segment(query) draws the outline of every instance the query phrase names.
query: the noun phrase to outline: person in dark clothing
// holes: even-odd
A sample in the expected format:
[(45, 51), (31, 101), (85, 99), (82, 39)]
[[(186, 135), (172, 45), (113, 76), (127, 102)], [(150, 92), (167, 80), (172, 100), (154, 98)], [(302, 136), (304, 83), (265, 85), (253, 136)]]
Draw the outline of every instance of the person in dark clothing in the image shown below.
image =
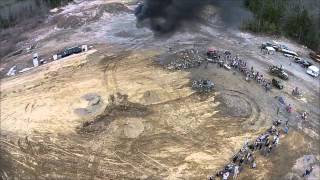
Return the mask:
[(254, 144), (249, 144), (248, 147), (251, 151), (254, 151), (255, 147)]
[(267, 153), (270, 154), (271, 153), (273, 146), (271, 144), (268, 146)]
[(312, 165), (311, 167), (306, 169), (303, 175), (303, 177), (308, 176), (310, 175), (313, 169)]
[(277, 127), (282, 124), (282, 121), (278, 119), (279, 120), (274, 121), (273, 125), (275, 125)]
[(263, 146), (262, 142), (259, 142), (258, 146), (259, 148), (260, 151), (262, 148), (262, 144)]
[(236, 154), (233, 158), (232, 162), (235, 163), (236, 163), (238, 159), (238, 155)]
[(241, 166), (244, 161), (244, 159), (246, 158), (242, 157), (239, 162), (239, 166)]
[(270, 143), (269, 138), (267, 138), (265, 144), (266, 147), (268, 147)]

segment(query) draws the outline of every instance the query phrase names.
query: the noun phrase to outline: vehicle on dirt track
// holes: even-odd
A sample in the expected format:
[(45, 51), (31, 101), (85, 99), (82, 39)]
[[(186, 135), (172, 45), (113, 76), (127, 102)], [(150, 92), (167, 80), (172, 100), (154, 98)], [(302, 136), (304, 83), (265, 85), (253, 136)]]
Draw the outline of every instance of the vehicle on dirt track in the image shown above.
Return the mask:
[(273, 75), (278, 77), (284, 80), (288, 80), (289, 78), (288, 74), (283, 70), (283, 68), (275, 66), (270, 66), (269, 68), (269, 72)]
[(272, 81), (272, 85), (277, 88), (279, 89), (283, 89), (284, 86), (283, 85), (281, 81), (273, 78)]
[(194, 80), (192, 83), (192, 89), (198, 92), (210, 92), (212, 91), (214, 87), (214, 83), (210, 80), (204, 79), (200, 79), (202, 80)]

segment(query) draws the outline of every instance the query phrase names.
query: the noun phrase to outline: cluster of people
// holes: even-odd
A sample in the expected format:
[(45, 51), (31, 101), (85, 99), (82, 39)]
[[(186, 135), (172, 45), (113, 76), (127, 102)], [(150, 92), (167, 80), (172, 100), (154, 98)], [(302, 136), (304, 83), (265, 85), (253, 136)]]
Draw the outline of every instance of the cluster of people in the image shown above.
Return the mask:
[(220, 179), (227, 180), (231, 178), (236, 179), (241, 171), (246, 165), (250, 168), (255, 169), (257, 166), (254, 154), (257, 151), (261, 152), (263, 155), (268, 156), (272, 151), (279, 143), (280, 139), (280, 133), (278, 128), (281, 124), (281, 121), (278, 120), (274, 122), (272, 127), (267, 130), (266, 132), (261, 134), (255, 141), (250, 143), (251, 142), (246, 141), (243, 146), (232, 158), (231, 162), (225, 166), (222, 170), (219, 171), (214, 175), (210, 177), (209, 176), (209, 180)]
[(252, 66), (250, 70), (247, 66), (247, 62), (244, 60), (240, 59), (238, 55), (233, 58), (232, 59), (231, 53), (230, 51), (226, 51), (222, 54), (224, 54), (224, 60), (223, 58), (222, 60), (220, 55), (216, 55), (216, 61), (213, 62), (219, 62), (217, 63), (222, 67), (227, 64), (228, 65), (234, 69), (237, 70), (243, 74), (244, 74), (245, 78), (248, 82), (250, 80), (254, 80), (259, 84), (260, 84), (268, 91), (272, 88), (272, 84), (270, 80), (264, 78), (263, 74), (262, 74), (257, 71), (255, 72)]
[(275, 121), (274, 125), (266, 132), (260, 135), (256, 140), (252, 146), (253, 150), (258, 150), (262, 152), (263, 154), (267, 156), (268, 155), (272, 152), (273, 148), (275, 148), (279, 143), (280, 137), (280, 133), (276, 127), (280, 125), (282, 123), (278, 121)]
[(246, 61), (242, 60), (237, 57), (236, 57), (232, 60), (231, 67), (232, 67), (239, 70), (240, 72), (244, 74), (246, 81), (253, 80), (255, 80), (257, 83), (262, 85), (266, 90), (267, 91), (271, 89), (272, 85), (271, 86), (271, 81), (264, 78), (263, 74), (262, 74), (257, 71), (255, 73), (253, 66), (252, 66), (250, 70), (247, 68), (247, 64)]

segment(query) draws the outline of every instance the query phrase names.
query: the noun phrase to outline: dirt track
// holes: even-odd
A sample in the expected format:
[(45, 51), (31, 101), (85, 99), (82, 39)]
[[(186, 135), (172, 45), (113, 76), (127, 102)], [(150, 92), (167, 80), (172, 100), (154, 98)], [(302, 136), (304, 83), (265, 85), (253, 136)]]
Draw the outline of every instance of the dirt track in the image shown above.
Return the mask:
[[(135, 52), (122, 56), (103, 57), (96, 52), (88, 56), (82, 55), (69, 58), (47, 68), (9, 81), (3, 82), (2, 87), (2, 102), (7, 105), (2, 111), (2, 130), (8, 136), (3, 136), (2, 141), (4, 151), (10, 152), (11, 156), (4, 156), (6, 160), (12, 162), (12, 166), (8, 169), (10, 173), (23, 177), (36, 178), (52, 178), (56, 177), (89, 179), (94, 178), (156, 178), (176, 179), (180, 177), (194, 179), (204, 179), (216, 169), (224, 165), (235, 152), (239, 149), (246, 138), (253, 139), (261, 132), (270, 125), (273, 115), (264, 113), (270, 106), (265, 107), (261, 110), (262, 99), (257, 103), (253, 94), (242, 93), (247, 86), (241, 83), (237, 86), (231, 85), (220, 85), (219, 80), (243, 81), (240, 76), (235, 76), (230, 72), (211, 66), (209, 72), (218, 74), (209, 77), (214, 79), (217, 84), (216, 91), (210, 95), (200, 96), (192, 92), (189, 86), (189, 79), (196, 72), (170, 72), (150, 60), (155, 54), (151, 51), (147, 53)], [(128, 101), (134, 104), (144, 106), (149, 113), (130, 113), (130, 106), (103, 120), (110, 123), (97, 124), (98, 130), (90, 134), (77, 133), (76, 129), (82, 126), (83, 122), (92, 120), (95, 116), (104, 111), (104, 107), (109, 103), (109, 96), (118, 92), (128, 95)], [(105, 105), (96, 113), (81, 117), (76, 116), (74, 109), (87, 106), (80, 97), (89, 93), (96, 93), (101, 96)], [(259, 176), (264, 173), (268, 174), (272, 162), (261, 162), (269, 164), (267, 169), (259, 171), (255, 176)], [(26, 87), (37, 82), (42, 85), (23, 89), (18, 87)], [(30, 100), (48, 103), (40, 105), (36, 103), (30, 105)], [(17, 128), (21, 138), (26, 136), (30, 139), (19, 138), (15, 132)], [(263, 89), (256, 87), (256, 92), (264, 93)], [(16, 87), (14, 81), (24, 82)], [(219, 76), (221, 72), (230, 75)], [(41, 73), (47, 76), (39, 79)], [(53, 102), (49, 103), (52, 97), (56, 97)], [(19, 97), (14, 91), (18, 89)], [(297, 134), (298, 137), (304, 139), (302, 135)], [(297, 152), (304, 151), (297, 148)], [(234, 112), (230, 109), (239, 109)], [(92, 76), (97, 77), (95, 81)]]
[[(159, 60), (171, 53), (195, 46), (203, 51), (205, 47), (212, 46), (223, 50), (228, 49), (246, 59), (253, 66), (270, 78), (266, 71), (268, 65), (275, 64), (280, 60), (285, 65), (289, 65), (290, 60), (279, 55), (270, 56), (262, 55), (256, 46), (262, 41), (271, 39), (264, 37), (241, 37), (237, 33), (221, 32), (219, 28), (210, 30), (206, 27), (198, 33), (185, 32), (174, 36), (168, 40), (154, 39), (148, 30), (134, 28), (132, 14), (124, 14), (94, 22), (84, 26), (101, 27), (100, 31), (91, 31), (87, 34), (79, 36), (78, 42), (104, 41), (109, 43), (95, 44), (96, 49), (39, 67), (21, 75), (1, 79), (1, 140), (0, 169), (11, 177), (24, 179), (205, 179), (226, 164), (232, 156), (243, 144), (246, 138), (254, 139), (268, 128), (276, 118), (277, 100), (273, 97), (281, 95), (285, 97), (287, 101), (293, 104), (297, 112), (307, 109), (310, 113), (310, 121), (302, 122), (295, 117), (296, 113), (292, 115), (282, 112), (278, 118), (290, 120), (291, 127), (289, 135), (283, 135), (279, 146), (270, 157), (257, 156), (258, 169), (254, 170), (247, 169), (240, 175), (240, 179), (290, 179), (291, 175), (299, 179), (302, 169), (294, 169), (295, 165), (299, 167), (298, 159), (305, 155), (315, 155), (319, 162), (319, 95), (319, 82), (300, 72), (299, 67), (294, 64), (289, 70), (292, 76), (283, 91), (273, 90), (267, 94), (262, 87), (253, 82), (247, 83), (239, 72), (227, 71), (211, 63), (206, 70), (203, 66), (185, 71), (169, 71), (159, 64)], [(45, 54), (56, 50), (55, 44), (60, 41), (59, 46), (72, 44), (76, 36), (83, 33), (81, 27), (73, 35), (70, 30), (59, 31), (39, 41), (44, 46), (36, 49)], [(191, 90), (191, 79), (208, 78), (216, 84), (214, 92), (206, 95), (199, 95)], [(83, 97), (89, 94), (96, 94), (101, 98), (97, 106), (92, 107)], [(304, 99), (300, 100), (291, 96), (291, 89), (296, 86), (301, 87), (305, 93)], [(110, 95), (117, 97), (117, 92), (129, 98), (116, 105), (111, 103)], [(28, 54), (7, 59), (5, 65), (9, 66), (11, 62), (23, 62)], [(129, 33), (127, 37), (116, 37), (113, 33), (125, 31)], [(78, 109), (91, 110), (84, 114), (78, 113)], [(70, 41), (59, 39), (63, 36), (69, 37)], [(319, 177), (318, 170), (313, 177)], [(104, 30), (109, 33), (106, 38)], [(86, 122), (90, 124), (83, 129)], [(292, 43), (293, 48), (299, 46)], [(168, 47), (172, 48), (170, 53)]]

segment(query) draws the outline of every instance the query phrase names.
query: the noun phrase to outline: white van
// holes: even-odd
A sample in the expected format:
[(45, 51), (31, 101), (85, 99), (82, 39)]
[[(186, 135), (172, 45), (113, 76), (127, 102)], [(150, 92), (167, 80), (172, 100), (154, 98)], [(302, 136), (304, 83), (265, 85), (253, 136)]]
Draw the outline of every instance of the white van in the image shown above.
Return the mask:
[(315, 66), (311, 65), (313, 66), (309, 66), (307, 70), (307, 74), (308, 74), (314, 77), (318, 77), (319, 75), (319, 68)]

